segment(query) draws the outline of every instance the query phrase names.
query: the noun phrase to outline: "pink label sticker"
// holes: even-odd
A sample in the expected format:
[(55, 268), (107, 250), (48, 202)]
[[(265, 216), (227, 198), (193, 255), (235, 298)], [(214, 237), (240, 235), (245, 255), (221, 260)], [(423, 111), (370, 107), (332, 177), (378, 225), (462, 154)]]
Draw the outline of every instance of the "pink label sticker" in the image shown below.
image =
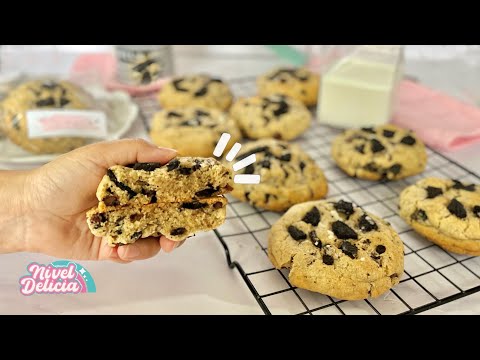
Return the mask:
[(107, 127), (106, 114), (100, 111), (84, 110), (61, 110), (56, 109), (52, 110), (38, 110), (26, 111), (29, 138), (73, 137), (96, 138), (107, 138)]

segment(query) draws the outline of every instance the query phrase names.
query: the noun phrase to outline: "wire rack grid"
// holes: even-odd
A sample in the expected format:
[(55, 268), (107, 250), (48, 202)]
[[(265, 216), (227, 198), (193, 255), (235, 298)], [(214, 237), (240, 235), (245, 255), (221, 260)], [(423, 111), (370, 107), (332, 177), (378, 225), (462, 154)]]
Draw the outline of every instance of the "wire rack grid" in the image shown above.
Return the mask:
[[(276, 270), (267, 257), (267, 237), (271, 226), (280, 218), (281, 214), (259, 209), (228, 196), (229, 204), (226, 223), (214, 231), (224, 249), (229, 267), (238, 271), (265, 314), (329, 315), (352, 314), (389, 315), (404, 314), (417, 314), (480, 291), (480, 257), (465, 256), (447, 252), (416, 234), (398, 215), (398, 196), (405, 187), (424, 177), (454, 178), (464, 182), (480, 183), (480, 177), (476, 174), (435, 151), (427, 148), (428, 162), (425, 173), (402, 180), (375, 182), (351, 178), (337, 168), (330, 157), (330, 143), (340, 130), (315, 123), (297, 142), (317, 163), (323, 170), (329, 182), (328, 200), (336, 201), (343, 199), (354, 203), (390, 222), (404, 243), (405, 261), (405, 271), (399, 284), (379, 298), (357, 301), (346, 301), (301, 289), (291, 285), (288, 280), (288, 269)], [(140, 115), (146, 129), (150, 130), (150, 121), (154, 112), (158, 110), (158, 102), (151, 97), (137, 98), (141, 110)], [(236, 96), (248, 96), (255, 93), (255, 78), (243, 78), (228, 81)]]

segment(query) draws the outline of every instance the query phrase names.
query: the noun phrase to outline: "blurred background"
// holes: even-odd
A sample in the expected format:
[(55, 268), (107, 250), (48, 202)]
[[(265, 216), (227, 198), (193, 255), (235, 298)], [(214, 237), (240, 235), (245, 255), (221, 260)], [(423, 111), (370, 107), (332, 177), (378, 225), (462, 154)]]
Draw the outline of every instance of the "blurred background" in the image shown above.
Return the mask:
[[(480, 50), (480, 45), (404, 45), (405, 61), (405, 74), (415, 78), (427, 85), (476, 104), (480, 104)], [(283, 57), (266, 45), (173, 45), (175, 70), (177, 74), (201, 71), (216, 74), (229, 79), (257, 75), (266, 71), (277, 65), (298, 65), (298, 58)], [(0, 45), (0, 74), (19, 71), (35, 74), (67, 74), (76, 57), (82, 53), (100, 53), (113, 51), (113, 45)], [(319, 56), (324, 57), (343, 48), (338, 45), (290, 45), (312, 57)]]

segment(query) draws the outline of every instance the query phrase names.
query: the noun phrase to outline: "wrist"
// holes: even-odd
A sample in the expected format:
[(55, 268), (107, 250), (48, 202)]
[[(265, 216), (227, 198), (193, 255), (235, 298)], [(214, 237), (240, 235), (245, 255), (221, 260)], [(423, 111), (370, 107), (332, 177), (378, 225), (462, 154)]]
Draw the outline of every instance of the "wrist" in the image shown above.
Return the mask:
[(0, 253), (7, 253), (27, 251), (27, 247), (26, 230), (29, 223), (26, 198), (27, 171), (0, 171)]

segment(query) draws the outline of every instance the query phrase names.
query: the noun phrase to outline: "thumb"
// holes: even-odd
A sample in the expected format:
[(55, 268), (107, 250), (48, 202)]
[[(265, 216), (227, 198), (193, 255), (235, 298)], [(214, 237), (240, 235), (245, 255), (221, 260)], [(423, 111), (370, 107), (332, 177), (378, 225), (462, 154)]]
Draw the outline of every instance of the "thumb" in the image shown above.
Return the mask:
[(177, 155), (176, 150), (168, 148), (162, 148), (152, 144), (142, 139), (123, 139), (121, 140), (109, 141), (88, 145), (77, 150), (85, 157), (103, 167), (108, 168), (115, 165), (126, 165), (139, 162), (157, 162), (163, 164), (167, 163)]

